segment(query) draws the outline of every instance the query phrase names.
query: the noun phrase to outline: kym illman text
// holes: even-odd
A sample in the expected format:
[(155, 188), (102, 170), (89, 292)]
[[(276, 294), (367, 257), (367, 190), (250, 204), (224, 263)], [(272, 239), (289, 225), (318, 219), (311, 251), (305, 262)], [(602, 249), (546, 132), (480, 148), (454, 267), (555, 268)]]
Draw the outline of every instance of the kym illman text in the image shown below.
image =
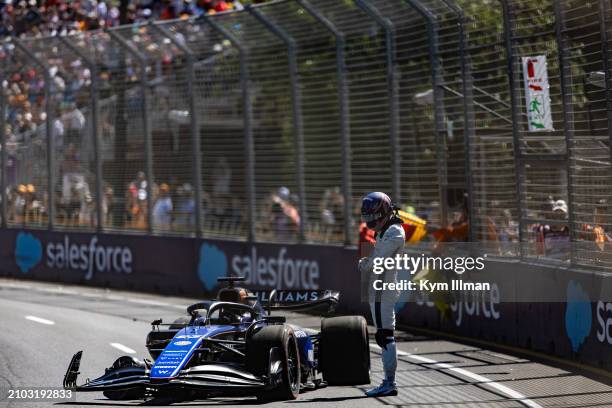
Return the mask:
[(401, 280), (397, 282), (385, 282), (381, 280), (374, 280), (372, 284), (374, 289), (378, 291), (383, 291), (387, 290), (396, 291), (398, 290), (403, 291), (416, 291), (416, 290), (429, 292), (444, 291), (487, 291), (491, 289), (491, 284), (487, 282), (472, 282), (460, 280), (452, 280), (450, 282), (433, 282), (425, 279), (417, 282), (406, 280)]

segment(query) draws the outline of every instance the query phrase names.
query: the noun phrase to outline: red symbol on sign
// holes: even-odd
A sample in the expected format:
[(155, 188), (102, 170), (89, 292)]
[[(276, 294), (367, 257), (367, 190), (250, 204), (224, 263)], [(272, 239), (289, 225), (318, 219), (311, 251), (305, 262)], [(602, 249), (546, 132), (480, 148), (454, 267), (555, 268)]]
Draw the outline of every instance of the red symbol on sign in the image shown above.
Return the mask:
[[(534, 79), (535, 75), (535, 63), (538, 61), (535, 59), (529, 59), (527, 62), (527, 70), (528, 78), (530, 81)], [(532, 84), (529, 84), (528, 87), (533, 90), (537, 91), (541, 91), (543, 90), (541, 86)]]

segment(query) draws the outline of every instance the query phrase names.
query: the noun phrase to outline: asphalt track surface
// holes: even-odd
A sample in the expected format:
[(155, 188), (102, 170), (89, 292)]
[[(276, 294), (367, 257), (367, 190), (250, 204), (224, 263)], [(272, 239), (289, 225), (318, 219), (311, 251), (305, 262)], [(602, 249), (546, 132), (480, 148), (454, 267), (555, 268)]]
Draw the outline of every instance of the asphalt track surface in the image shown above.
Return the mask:
[[(0, 407), (71, 407), (75, 406), (96, 407), (155, 405), (187, 406), (204, 405), (237, 406), (260, 405), (256, 399), (213, 399), (194, 402), (144, 401), (115, 402), (105, 399), (101, 393), (79, 393), (75, 400), (64, 402), (9, 401), (5, 399), (7, 389), (18, 387), (60, 387), (70, 357), (78, 350), (84, 350), (79, 381), (99, 376), (116, 358), (127, 353), (141, 359), (147, 356), (144, 341), (152, 320), (159, 318), (170, 321), (179, 316), (194, 299), (172, 298), (80, 287), (5, 280), (0, 280), (0, 392)], [(612, 407), (612, 383), (608, 377), (587, 377), (571, 369), (563, 368), (455, 342), (397, 332), (399, 359), (397, 375), (399, 396), (383, 398), (363, 398), (366, 386), (350, 387), (330, 387), (304, 393), (295, 401), (271, 403), (265, 406), (324, 407), (366, 407), (383, 405), (421, 407)], [(382, 372), (379, 350), (372, 342), (372, 381), (377, 384), (381, 379)], [(288, 320), (307, 327), (319, 327), (320, 318), (290, 313)]]

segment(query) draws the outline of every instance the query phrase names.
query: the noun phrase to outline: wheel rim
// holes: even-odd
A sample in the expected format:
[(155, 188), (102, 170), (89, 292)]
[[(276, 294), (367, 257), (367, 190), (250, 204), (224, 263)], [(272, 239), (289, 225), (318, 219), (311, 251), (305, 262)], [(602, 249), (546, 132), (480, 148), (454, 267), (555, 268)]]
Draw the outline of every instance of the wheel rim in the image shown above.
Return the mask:
[(290, 344), (288, 348), (288, 355), (287, 359), (288, 371), (288, 381), (291, 388), (292, 392), (297, 392), (299, 388), (298, 379), (298, 365), (297, 346), (294, 338), (290, 338)]

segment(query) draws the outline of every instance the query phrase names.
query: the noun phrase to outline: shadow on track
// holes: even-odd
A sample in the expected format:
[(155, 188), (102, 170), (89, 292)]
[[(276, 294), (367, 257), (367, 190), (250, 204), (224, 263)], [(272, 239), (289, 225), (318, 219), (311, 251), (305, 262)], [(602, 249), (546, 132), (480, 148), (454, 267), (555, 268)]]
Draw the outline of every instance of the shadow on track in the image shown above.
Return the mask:
[[(183, 401), (170, 398), (157, 398), (152, 400), (142, 401), (118, 401), (104, 400), (80, 402), (79, 401), (59, 402), (53, 405), (60, 406), (92, 406), (109, 407), (114, 406), (127, 407), (150, 406), (185, 406), (218, 405), (222, 406), (231, 405), (266, 405), (268, 402), (250, 398), (233, 400), (225, 399), (210, 399)], [(350, 400), (369, 398), (365, 395), (360, 396), (338, 397), (319, 397), (311, 399), (301, 399), (290, 401), (282, 401), (286, 403), (306, 403), (329, 402), (338, 402)]]
[(117, 406), (122, 407), (155, 406), (191, 406), (214, 405), (224, 406), (229, 405), (235, 406), (240, 405), (259, 405), (266, 404), (266, 402), (255, 399), (239, 399), (235, 400), (225, 399), (209, 399), (187, 400), (179, 400), (171, 398), (156, 398), (146, 401), (116, 401), (108, 400), (86, 401), (76, 401), (60, 402), (53, 405), (59, 406), (93, 406), (108, 407)]
[(338, 402), (350, 400), (369, 398), (368, 396), (364, 395), (359, 396), (339, 397), (328, 397), (330, 398), (323, 397), (319, 397), (311, 399), (301, 399), (290, 401), (284, 401), (287, 403), (305, 403), (328, 402)]

